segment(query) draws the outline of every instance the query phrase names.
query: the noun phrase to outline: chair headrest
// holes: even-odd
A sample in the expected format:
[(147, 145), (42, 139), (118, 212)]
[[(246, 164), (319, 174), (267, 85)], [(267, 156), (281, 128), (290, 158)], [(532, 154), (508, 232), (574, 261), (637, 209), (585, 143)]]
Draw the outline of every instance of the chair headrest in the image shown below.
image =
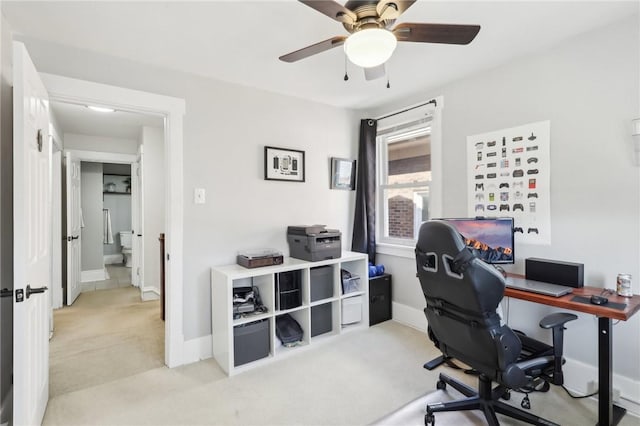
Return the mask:
[(455, 228), (447, 222), (436, 220), (431, 220), (422, 224), (416, 248), (416, 256), (418, 276), (425, 296), (444, 300), (452, 304), (477, 312), (486, 312), (495, 311), (504, 294), (504, 278), (491, 266), (474, 256), (471, 250), (466, 247), (463, 238)]

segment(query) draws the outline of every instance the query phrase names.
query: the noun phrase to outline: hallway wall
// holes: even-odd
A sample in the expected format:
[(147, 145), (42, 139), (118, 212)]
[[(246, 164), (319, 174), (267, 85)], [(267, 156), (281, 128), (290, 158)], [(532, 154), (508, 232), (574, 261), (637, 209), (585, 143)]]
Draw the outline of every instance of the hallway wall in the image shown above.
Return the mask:
[(160, 128), (145, 127), (142, 130), (142, 140), (144, 152), (143, 179), (144, 203), (144, 227), (143, 231), (144, 245), (144, 265), (143, 284), (145, 288), (151, 287), (160, 293), (160, 251), (159, 234), (165, 232), (165, 188), (163, 176), (163, 170), (165, 170), (164, 141), (164, 130)]

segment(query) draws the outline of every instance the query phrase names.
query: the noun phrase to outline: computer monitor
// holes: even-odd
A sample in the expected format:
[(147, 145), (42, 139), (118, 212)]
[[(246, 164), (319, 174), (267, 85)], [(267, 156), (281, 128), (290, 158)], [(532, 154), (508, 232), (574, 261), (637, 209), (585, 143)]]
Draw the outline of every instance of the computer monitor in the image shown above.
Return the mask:
[(463, 237), (467, 246), (482, 260), (490, 264), (514, 264), (514, 241), (513, 218), (506, 218), (447, 218), (442, 220), (449, 223), (454, 226)]

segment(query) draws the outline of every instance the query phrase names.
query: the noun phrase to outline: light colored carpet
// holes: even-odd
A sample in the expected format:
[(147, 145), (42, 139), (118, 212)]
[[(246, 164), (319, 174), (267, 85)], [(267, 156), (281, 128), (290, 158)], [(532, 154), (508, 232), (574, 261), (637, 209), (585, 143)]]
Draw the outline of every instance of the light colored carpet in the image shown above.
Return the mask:
[(159, 301), (141, 302), (139, 289), (134, 287), (127, 287), (81, 293), (72, 306), (59, 309), (54, 312), (54, 335), (50, 342), (50, 397), (54, 398), (70, 392), (88, 388), (141, 373), (164, 365), (164, 323), (160, 318)]
[[(475, 377), (458, 373), (445, 366), (429, 373), (421, 365), (438, 354), (423, 333), (389, 320), (366, 330), (346, 333), (296, 354), (229, 378), (220, 369), (212, 359), (173, 369), (162, 367), (57, 396), (50, 399), (43, 425), (359, 425), (370, 424), (427, 393), (430, 401), (459, 398), (455, 391), (435, 391), (436, 375), (442, 370), (475, 386)], [(532, 410), (562, 425), (578, 426), (596, 423), (596, 403), (592, 400), (571, 401), (561, 389), (554, 387), (549, 394), (531, 394)], [(483, 425), (482, 417), (474, 413), (437, 413), (437, 426)], [(413, 403), (412, 409), (404, 411), (404, 418), (399, 422), (387, 417), (388, 424), (423, 425), (425, 399)], [(638, 425), (638, 418), (627, 415), (620, 425), (627, 426)], [(516, 425), (515, 421), (499, 417), (503, 425)], [(515, 393), (512, 402), (519, 405), (521, 398)]]

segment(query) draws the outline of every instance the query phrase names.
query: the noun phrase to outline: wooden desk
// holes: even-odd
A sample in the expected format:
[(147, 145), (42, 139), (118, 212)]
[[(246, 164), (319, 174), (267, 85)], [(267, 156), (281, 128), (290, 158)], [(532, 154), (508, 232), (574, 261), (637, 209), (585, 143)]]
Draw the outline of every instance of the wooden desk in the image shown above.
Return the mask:
[[(599, 381), (598, 404), (598, 426), (610, 426), (617, 425), (627, 410), (612, 403), (612, 320), (619, 320), (625, 321), (640, 310), (640, 295), (635, 295), (630, 298), (621, 297), (616, 294), (606, 296), (610, 302), (627, 304), (624, 310), (610, 308), (605, 305), (596, 305), (573, 301), (573, 297), (578, 296), (590, 297), (592, 295), (600, 295), (603, 289), (594, 287), (575, 288), (572, 293), (558, 298), (509, 288), (505, 288), (505, 296), (527, 301), (594, 315), (598, 316), (598, 375)], [(523, 277), (518, 275), (513, 276)]]

